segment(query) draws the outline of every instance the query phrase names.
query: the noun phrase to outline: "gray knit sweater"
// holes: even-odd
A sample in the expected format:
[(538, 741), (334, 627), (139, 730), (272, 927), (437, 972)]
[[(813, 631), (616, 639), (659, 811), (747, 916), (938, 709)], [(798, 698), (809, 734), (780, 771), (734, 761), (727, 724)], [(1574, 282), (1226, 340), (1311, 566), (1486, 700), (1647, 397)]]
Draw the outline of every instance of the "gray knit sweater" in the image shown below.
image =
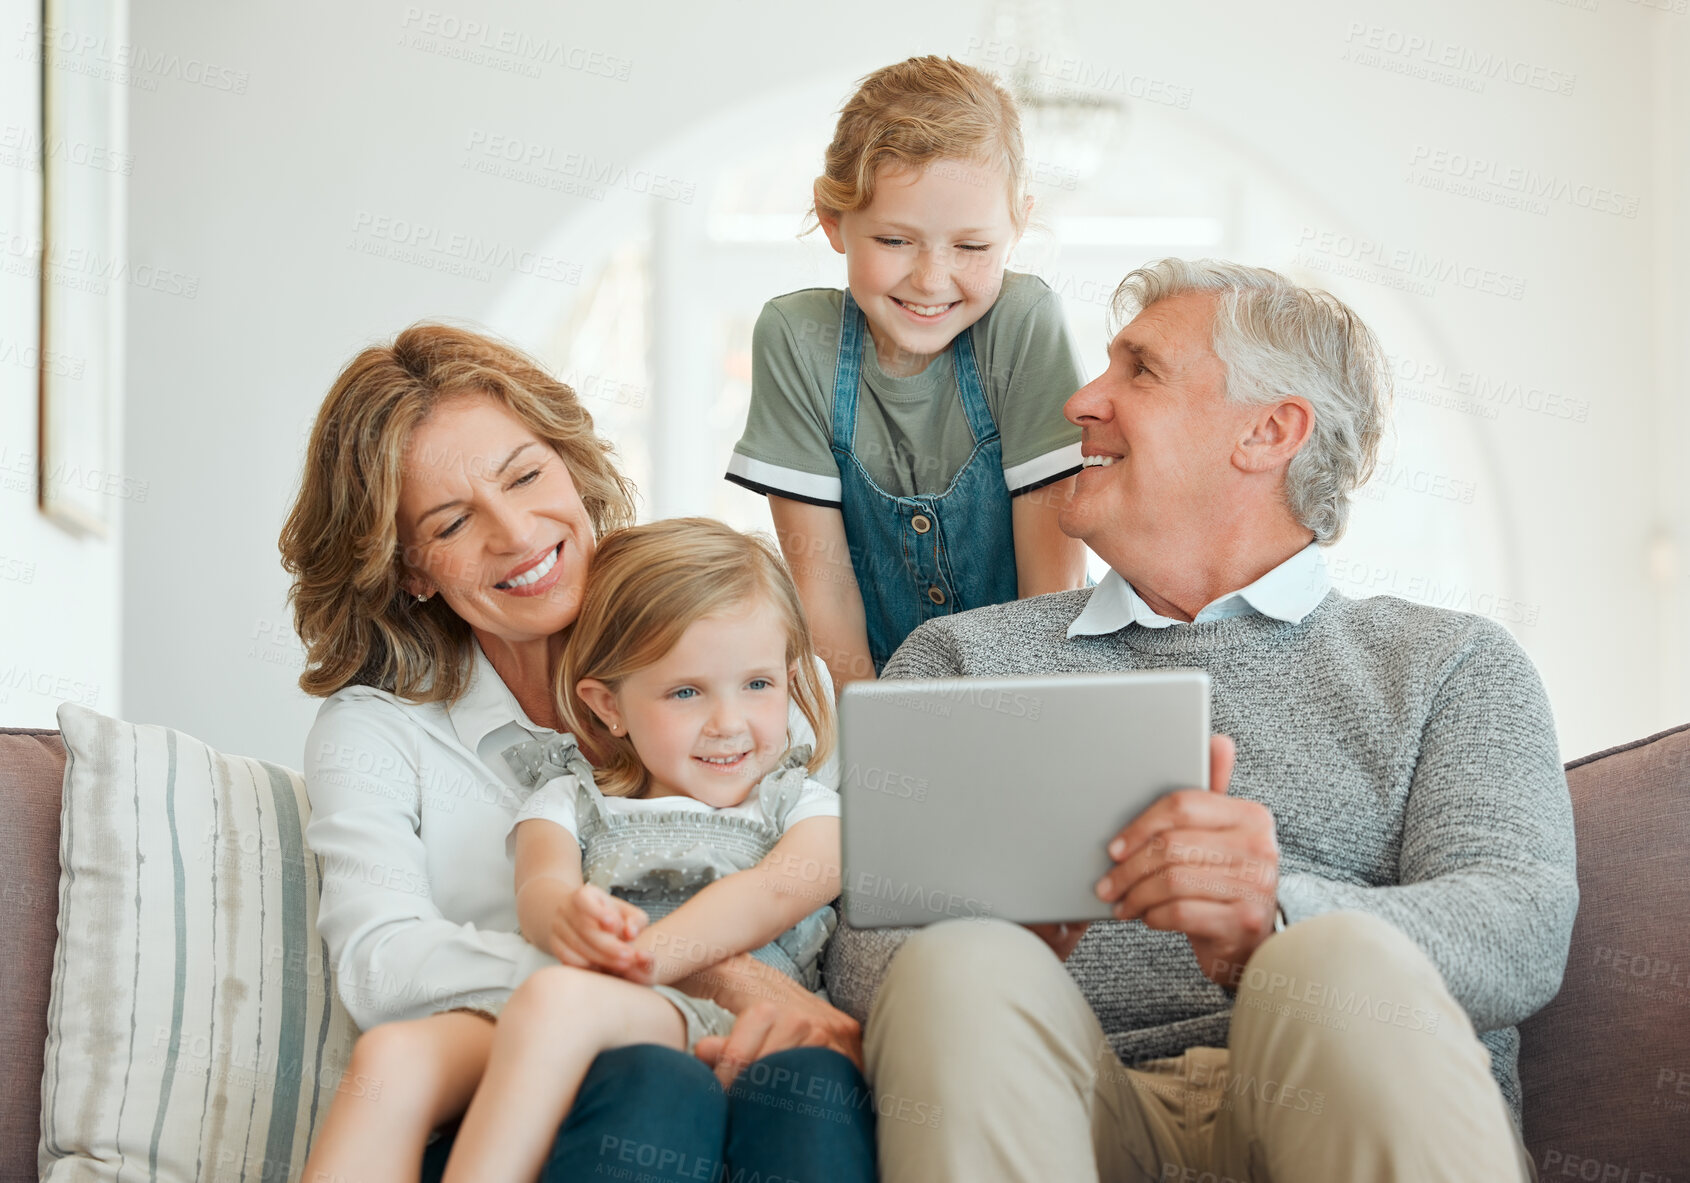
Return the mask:
[[(887, 679), (1197, 667), (1211, 674), (1213, 729), (1236, 739), (1238, 755), (1230, 793), (1268, 805), (1275, 817), (1281, 854), (1280, 902), (1289, 922), (1341, 908), (1368, 911), (1396, 925), (1427, 953), (1491, 1052), (1495, 1077), (1519, 1122), (1516, 1025), (1555, 996), (1565, 966), (1577, 899), (1571, 807), (1549, 706), (1531, 662), (1505, 630), (1485, 619), (1383, 597), (1355, 601), (1333, 591), (1299, 624), (1257, 615), (1155, 630), (1133, 625), (1103, 636), (1065, 636), (1091, 594), (1088, 588), (933, 619), (911, 634), (884, 669)], [(1232, 998), (1202, 975), (1184, 935), (1150, 930), (1137, 921), (1095, 923), (1066, 963), (1124, 1063), (1178, 1054), (1190, 1046), (1225, 1046)], [(853, 930), (841, 925), (827, 955), (828, 989), (835, 1004), (865, 1023), (880, 981), (908, 930)]]

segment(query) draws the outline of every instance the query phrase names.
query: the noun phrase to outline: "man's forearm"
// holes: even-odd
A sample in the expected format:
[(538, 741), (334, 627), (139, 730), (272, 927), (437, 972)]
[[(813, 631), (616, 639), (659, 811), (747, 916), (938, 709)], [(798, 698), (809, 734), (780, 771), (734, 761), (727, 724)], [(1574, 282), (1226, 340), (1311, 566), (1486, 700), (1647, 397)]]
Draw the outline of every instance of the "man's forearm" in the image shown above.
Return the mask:
[(1339, 909), (1368, 912), (1395, 925), (1422, 949), (1443, 974), (1447, 986), (1479, 1031), (1515, 1025), (1544, 1005), (1559, 987), (1577, 896), (1576, 880), (1571, 869), (1543, 862), (1535, 866), (1473, 867), (1416, 883), (1367, 887), (1305, 873), (1283, 874), (1278, 896), (1289, 923)]

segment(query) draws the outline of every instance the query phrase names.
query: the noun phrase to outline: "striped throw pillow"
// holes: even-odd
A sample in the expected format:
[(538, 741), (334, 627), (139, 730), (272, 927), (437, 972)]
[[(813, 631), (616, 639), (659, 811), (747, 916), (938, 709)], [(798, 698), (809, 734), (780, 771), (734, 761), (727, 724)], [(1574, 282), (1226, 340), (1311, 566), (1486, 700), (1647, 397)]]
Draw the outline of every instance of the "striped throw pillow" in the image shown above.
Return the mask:
[(296, 1178), (328, 1104), (349, 1060), (355, 1030), (333, 992), (325, 947), (316, 930), (318, 863), (302, 842), (308, 804), (300, 774), (257, 760), (225, 755), (173, 729), (125, 723), (67, 703), (57, 713), (67, 753), (63, 802), (58, 927), (43, 1081), (39, 1165), (43, 1181), (140, 1179), (278, 1181)]

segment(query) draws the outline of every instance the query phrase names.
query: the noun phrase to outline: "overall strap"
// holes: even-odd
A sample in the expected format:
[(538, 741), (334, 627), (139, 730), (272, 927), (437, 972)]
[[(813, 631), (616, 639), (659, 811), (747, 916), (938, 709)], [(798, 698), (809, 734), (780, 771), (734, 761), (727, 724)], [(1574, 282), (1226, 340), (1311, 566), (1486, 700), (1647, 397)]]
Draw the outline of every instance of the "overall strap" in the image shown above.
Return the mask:
[(863, 335), (865, 328), (863, 316), (847, 287), (844, 292), (841, 315), (840, 342), (836, 365), (832, 403), (832, 441), (835, 448), (849, 451), (853, 447), (858, 405)]
[(997, 436), (998, 430), (986, 398), (972, 343), (970, 330), (966, 329), (953, 340), (954, 370), (966, 418), (977, 444)]

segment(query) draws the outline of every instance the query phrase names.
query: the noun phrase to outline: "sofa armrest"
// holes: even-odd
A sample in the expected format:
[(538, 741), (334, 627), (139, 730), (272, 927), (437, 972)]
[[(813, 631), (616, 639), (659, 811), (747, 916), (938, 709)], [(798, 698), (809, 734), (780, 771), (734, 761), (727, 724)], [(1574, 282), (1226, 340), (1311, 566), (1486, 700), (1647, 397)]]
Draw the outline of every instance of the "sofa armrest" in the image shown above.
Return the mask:
[(58, 906), (60, 816), (65, 753), (58, 731), (0, 727), (0, 919), (0, 997), (7, 1001), (0, 1009), (0, 1183), (37, 1178), (36, 1150), (40, 1135), (40, 1097)]

